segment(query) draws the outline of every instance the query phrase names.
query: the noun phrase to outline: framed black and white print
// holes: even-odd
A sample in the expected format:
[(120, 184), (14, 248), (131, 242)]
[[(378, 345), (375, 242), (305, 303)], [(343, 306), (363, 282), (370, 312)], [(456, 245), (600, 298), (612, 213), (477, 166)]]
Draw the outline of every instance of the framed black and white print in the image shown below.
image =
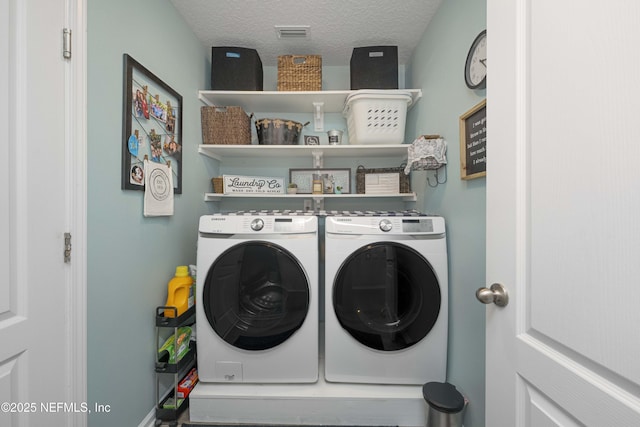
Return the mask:
[(128, 54), (124, 54), (123, 132), (122, 137), (122, 189), (131, 190), (144, 190), (144, 159), (170, 166), (173, 177), (175, 195), (182, 193), (182, 147), (182, 109), (183, 101), (182, 96)]
[(322, 180), (323, 184), (323, 194), (350, 194), (351, 169), (347, 168), (333, 169), (297, 169), (293, 168), (289, 170), (289, 182), (297, 184), (298, 194), (312, 194), (312, 184), (314, 179)]

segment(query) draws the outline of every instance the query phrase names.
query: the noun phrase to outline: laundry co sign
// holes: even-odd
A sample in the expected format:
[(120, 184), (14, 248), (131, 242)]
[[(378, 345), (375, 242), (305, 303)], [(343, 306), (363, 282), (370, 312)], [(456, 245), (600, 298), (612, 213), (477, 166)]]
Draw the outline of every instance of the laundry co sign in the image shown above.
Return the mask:
[(242, 193), (247, 194), (252, 193), (256, 194), (271, 193), (279, 194), (280, 193), (284, 193), (284, 178), (262, 177), (236, 175), (223, 175), (224, 185), (224, 194), (231, 194)]

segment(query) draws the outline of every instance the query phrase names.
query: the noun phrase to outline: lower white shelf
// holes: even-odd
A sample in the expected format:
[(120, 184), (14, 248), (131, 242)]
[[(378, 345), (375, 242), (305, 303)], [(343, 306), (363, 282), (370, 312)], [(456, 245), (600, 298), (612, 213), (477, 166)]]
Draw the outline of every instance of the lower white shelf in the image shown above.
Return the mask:
[(416, 193), (410, 193), (382, 194), (233, 194), (205, 193), (204, 197), (205, 201), (220, 201), (224, 199), (246, 199), (250, 198), (271, 199), (307, 199), (322, 200), (330, 198), (343, 199), (358, 199), (391, 198), (400, 199), (406, 202), (412, 202), (417, 200)]

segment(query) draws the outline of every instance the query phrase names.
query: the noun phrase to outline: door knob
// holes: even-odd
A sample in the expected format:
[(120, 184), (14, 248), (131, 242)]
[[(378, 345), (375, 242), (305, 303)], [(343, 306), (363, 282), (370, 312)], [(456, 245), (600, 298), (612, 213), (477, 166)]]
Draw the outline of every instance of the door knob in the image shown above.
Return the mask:
[(505, 307), (508, 303), (509, 299), (507, 291), (504, 286), (498, 283), (493, 283), (490, 288), (482, 287), (484, 288), (479, 288), (476, 292), (476, 298), (484, 304), (489, 304), (494, 303), (500, 307)]

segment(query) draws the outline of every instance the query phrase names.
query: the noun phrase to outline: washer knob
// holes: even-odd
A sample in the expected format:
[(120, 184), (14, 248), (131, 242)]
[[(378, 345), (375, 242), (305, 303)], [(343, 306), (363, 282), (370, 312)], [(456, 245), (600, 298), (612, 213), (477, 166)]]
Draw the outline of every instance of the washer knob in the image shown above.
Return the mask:
[(392, 224), (390, 220), (386, 219), (382, 219), (379, 224), (379, 228), (384, 232), (388, 232), (392, 230)]
[(258, 231), (262, 230), (264, 226), (264, 222), (262, 219), (258, 218), (256, 219), (255, 219), (251, 222), (250, 226), (253, 231)]

